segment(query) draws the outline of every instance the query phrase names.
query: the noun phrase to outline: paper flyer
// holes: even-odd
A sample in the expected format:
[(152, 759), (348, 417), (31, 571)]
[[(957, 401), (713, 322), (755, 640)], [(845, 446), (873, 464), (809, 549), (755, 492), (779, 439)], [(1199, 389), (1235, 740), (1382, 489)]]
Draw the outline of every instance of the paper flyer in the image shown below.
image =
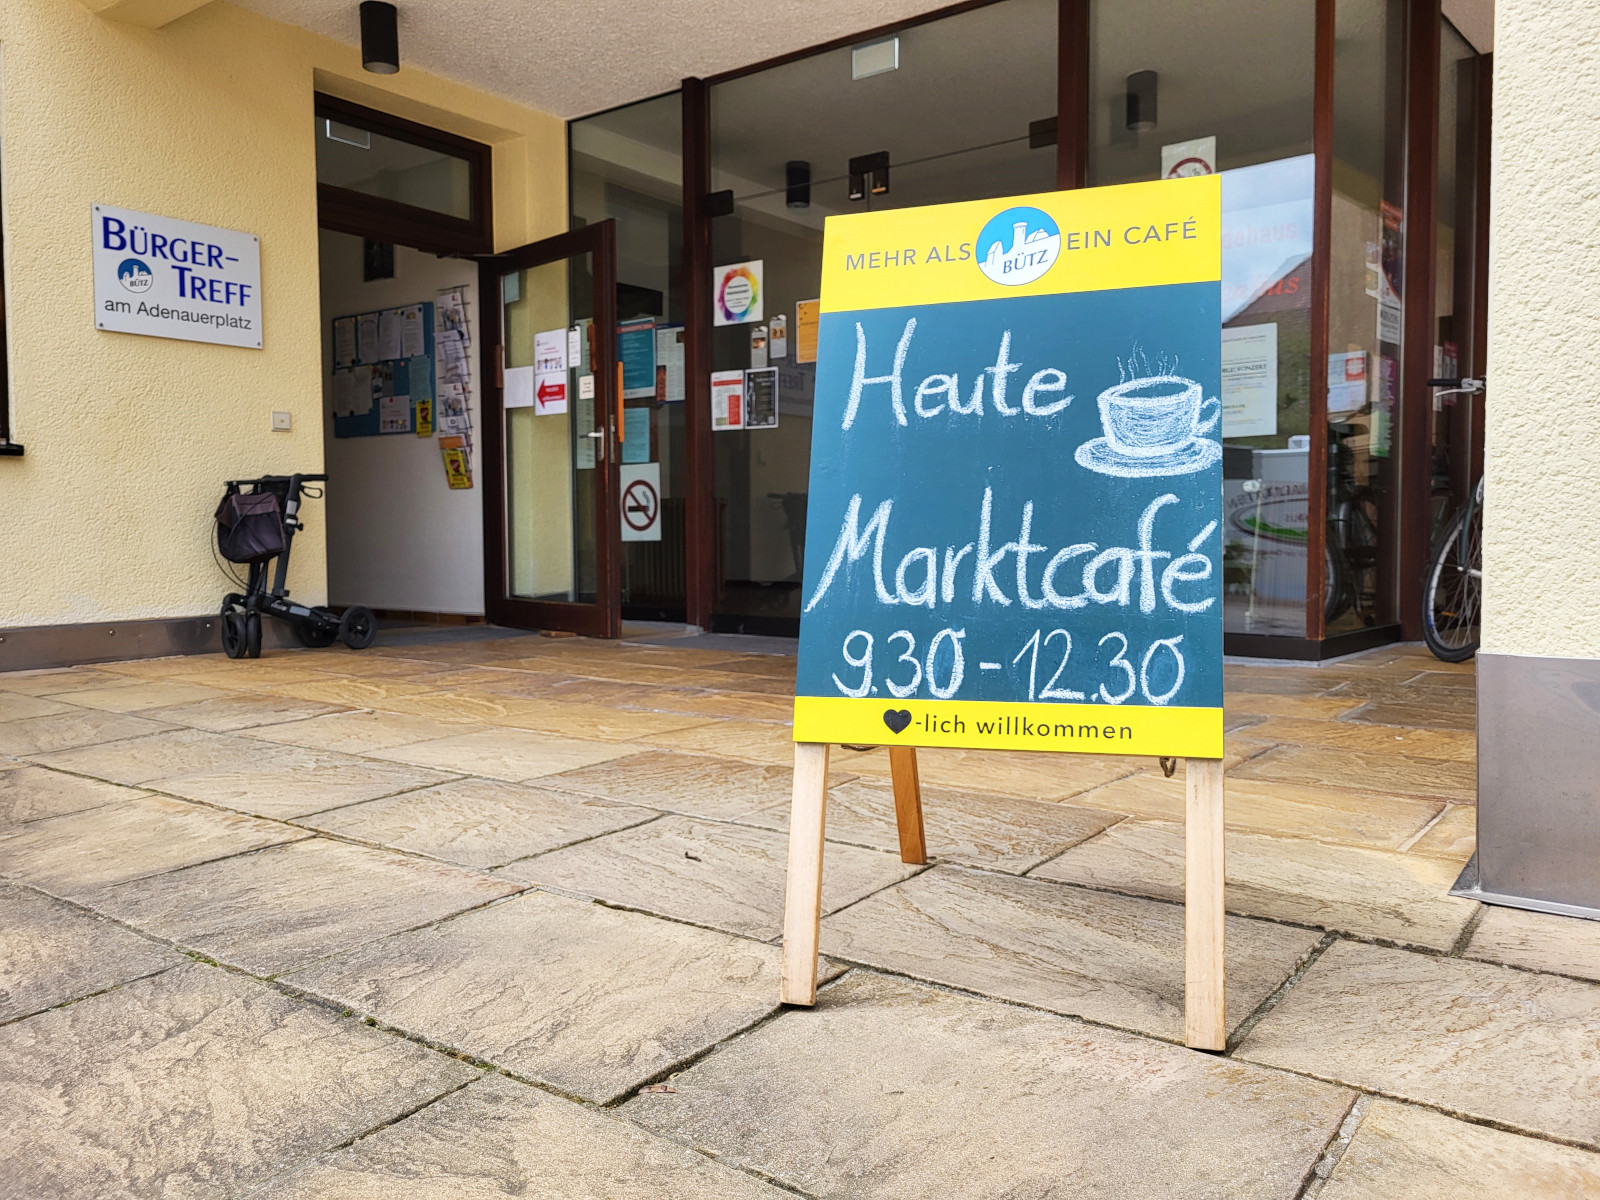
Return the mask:
[(768, 353), (770, 359), (783, 359), (787, 357), (788, 350), (787, 335), (788, 324), (786, 315), (781, 313), (773, 316), (769, 322)]
[(658, 325), (656, 329), (656, 352), (658, 379), (657, 399), (663, 402), (681, 402), (686, 398), (684, 329), (683, 325)]
[(1222, 328), (1221, 334), (1221, 376), (1222, 434), (1227, 438), (1276, 435), (1277, 429), (1277, 323), (1267, 322), (1248, 326)]
[(502, 405), (506, 409), (533, 407), (535, 391), (535, 372), (533, 366), (525, 367), (506, 367), (503, 374)]
[(712, 428), (716, 431), (736, 430), (743, 428), (743, 389), (745, 372), (741, 371), (713, 372), (710, 379)]
[(537, 373), (546, 374), (566, 371), (568, 366), (567, 355), (567, 330), (563, 329), (536, 332), (534, 342), (534, 368)]
[(439, 440), (449, 488), (456, 490), (472, 488), (470, 453), (462, 437), (446, 437)]
[(752, 260), (713, 268), (713, 314), (715, 327), (760, 322), (763, 318), (763, 260)]
[(795, 363), (812, 363), (816, 361), (817, 354), (820, 311), (820, 299), (797, 302), (795, 316)]
[(410, 432), (412, 427), (412, 406), (410, 397), (406, 395), (381, 397), (379, 411), (379, 433), (399, 433)]
[(779, 419), (778, 390), (778, 373), (776, 368), (749, 370), (745, 375), (745, 426), (750, 429), (769, 429), (778, 427)]

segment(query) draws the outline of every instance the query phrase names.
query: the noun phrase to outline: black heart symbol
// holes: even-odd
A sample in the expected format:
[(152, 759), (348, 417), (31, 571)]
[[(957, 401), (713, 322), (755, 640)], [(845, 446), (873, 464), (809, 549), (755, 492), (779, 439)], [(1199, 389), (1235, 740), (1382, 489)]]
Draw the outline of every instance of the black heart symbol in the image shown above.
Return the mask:
[(898, 734), (908, 727), (912, 719), (911, 713), (907, 710), (891, 710), (884, 711), (883, 717), (884, 722), (892, 732)]

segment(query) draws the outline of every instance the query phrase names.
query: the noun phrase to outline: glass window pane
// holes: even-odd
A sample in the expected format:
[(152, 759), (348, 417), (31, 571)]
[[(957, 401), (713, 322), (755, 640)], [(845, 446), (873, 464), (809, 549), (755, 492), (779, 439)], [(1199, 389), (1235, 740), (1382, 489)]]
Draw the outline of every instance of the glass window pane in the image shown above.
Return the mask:
[[(754, 632), (792, 630), (799, 613), (809, 474), (814, 363), (800, 360), (799, 305), (820, 294), (822, 224), (827, 215), (1049, 191), (1055, 187), (1055, 146), (1029, 148), (1029, 125), (1056, 114), (1057, 0), (1007, 0), (900, 31), (897, 55), (874, 55), (880, 66), (897, 61), (899, 66), (858, 77), (852, 47), (830, 51), (717, 85), (712, 90), (712, 189), (733, 191), (736, 211), (712, 222), (713, 264), (760, 260), (764, 265), (762, 320), (712, 329), (712, 367), (716, 371), (743, 370), (765, 363), (777, 371), (777, 426), (716, 433), (713, 437), (723, 582), (716, 610)], [(887, 152), (888, 191), (849, 199), (850, 159)], [(774, 338), (774, 319), (784, 324), (782, 343)]]
[[(589, 374), (592, 359), (593, 287), (589, 254), (510, 272), (501, 277), (505, 419), (508, 594), (519, 599), (595, 603), (598, 592), (598, 549), (596, 538), (596, 431), (603, 431), (603, 413), (597, 413), (594, 399), (578, 398), (578, 377)], [(565, 356), (570, 336), (578, 345), (580, 357), (565, 370), (566, 401), (559, 411), (543, 412), (533, 403), (540, 380), (539, 352), (554, 342)]]
[[(571, 123), (571, 200), (574, 227), (611, 219), (616, 221), (618, 319), (629, 332), (620, 342), (628, 376), (625, 385), (625, 462), (656, 462), (660, 472), (659, 540), (621, 542), (622, 601), (634, 618), (681, 618), (686, 604), (686, 450), (683, 355), (681, 95), (675, 93)], [(643, 353), (655, 337), (654, 376)]]
[(1238, 0), (1187, 20), (1165, 0), (1127, 0), (1094, 4), (1091, 35), (1090, 184), (1101, 185), (1158, 179), (1206, 160), (1223, 176), (1223, 422), (1226, 523), (1224, 628), (1230, 632), (1299, 637), (1305, 634), (1309, 483), (1310, 354), (1313, 224), (1314, 0)]
[(1394, 617), (1398, 470), (1394, 423), (1401, 372), (1405, 238), (1405, 0), (1338, 0), (1336, 10), (1333, 181), (1329, 292), (1328, 495), (1326, 632), (1336, 634), (1390, 621)]
[(473, 217), (471, 166), (466, 159), (325, 117), (316, 118), (316, 172), (318, 182), (414, 206), (465, 220)]

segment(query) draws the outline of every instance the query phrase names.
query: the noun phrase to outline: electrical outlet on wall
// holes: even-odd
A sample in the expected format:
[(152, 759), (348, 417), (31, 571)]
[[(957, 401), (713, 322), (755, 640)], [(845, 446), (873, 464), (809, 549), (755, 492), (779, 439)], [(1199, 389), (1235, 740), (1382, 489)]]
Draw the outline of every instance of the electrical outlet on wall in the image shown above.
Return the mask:
[(272, 431), (281, 432), (292, 431), (292, 413), (285, 411), (272, 411), (271, 425)]

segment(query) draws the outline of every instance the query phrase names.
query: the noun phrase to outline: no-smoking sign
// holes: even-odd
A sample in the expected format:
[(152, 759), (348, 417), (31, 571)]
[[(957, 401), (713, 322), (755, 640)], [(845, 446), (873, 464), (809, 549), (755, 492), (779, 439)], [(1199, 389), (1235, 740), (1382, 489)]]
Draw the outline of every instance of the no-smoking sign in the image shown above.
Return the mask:
[(622, 465), (620, 469), (620, 533), (622, 541), (661, 541), (660, 512), (661, 508), (660, 485), (660, 467), (658, 463)]

